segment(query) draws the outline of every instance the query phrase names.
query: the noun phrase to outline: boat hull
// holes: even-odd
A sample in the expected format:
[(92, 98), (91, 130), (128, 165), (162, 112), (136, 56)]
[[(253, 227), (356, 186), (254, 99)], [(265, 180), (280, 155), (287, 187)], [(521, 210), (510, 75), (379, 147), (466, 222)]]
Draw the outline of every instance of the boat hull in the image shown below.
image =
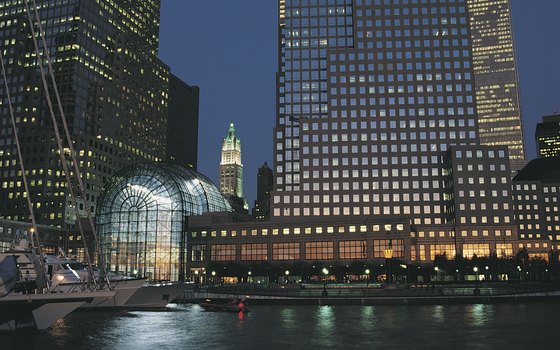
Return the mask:
[(128, 301), (124, 304), (124, 308), (131, 309), (163, 309), (170, 303), (184, 294), (185, 287), (185, 283), (157, 283), (153, 284), (147, 283), (137, 290)]
[(67, 315), (82, 305), (91, 303), (97, 299), (109, 299), (114, 297), (115, 292), (109, 291), (100, 291), (98, 292), (54, 293), (36, 294), (8, 294), (0, 299), (0, 332), (11, 332), (26, 329), (44, 330), (50, 327), (53, 323)]

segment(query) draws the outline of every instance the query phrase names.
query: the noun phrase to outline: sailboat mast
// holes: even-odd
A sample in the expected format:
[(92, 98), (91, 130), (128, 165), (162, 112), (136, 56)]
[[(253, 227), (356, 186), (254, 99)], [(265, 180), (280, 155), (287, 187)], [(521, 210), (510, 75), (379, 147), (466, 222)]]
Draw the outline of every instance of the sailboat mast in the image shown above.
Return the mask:
[[(20, 168), (22, 175), (22, 180), (25, 192), (27, 195), (25, 196), (30, 214), (32, 225), (30, 232), (32, 244), (37, 239), (37, 253), (39, 256), (39, 260), (42, 271), (45, 271), (44, 261), (40, 239), (40, 236), (36, 222), (33, 206), (31, 200), (31, 194), (29, 190), (28, 182), (22, 155), (20, 142), (17, 130), (17, 125), (15, 120), (13, 108), (10, 91), (8, 83), (2, 50), (0, 50), (0, 62), (4, 84), (10, 115), (18, 157)], [(45, 285), (40, 285), (41, 288), (48, 287)], [(35, 254), (35, 250), (33, 250), (33, 254)], [(42, 280), (46, 282), (44, 278)]]
[[(62, 165), (68, 185), (67, 187), (69, 191), (73, 206), (78, 210), (76, 199), (71, 182), (70, 172), (68, 168), (61, 136), (58, 127), (58, 125), (54, 111), (44, 68), (37, 40), (37, 36), (28, 3), (25, 0), (24, 3), (27, 14), (37, 59), (37, 64), (40, 72), (46, 99), (54, 129), (56, 141), (60, 155)], [(91, 287), (93, 276), (92, 258), (90, 254), (83, 228), (78, 216), (77, 222), (84, 246), (84, 249), (86, 254), (88, 270), (88, 286)], [(37, 22), (39, 24), (41, 35), (43, 35), (39, 17), (37, 11), (35, 14)], [(46, 46), (44, 44), (44, 50), (48, 58), (48, 51)], [(36, 10), (36, 2), (33, 0), (34, 5)], [(64, 120), (64, 115), (61, 115), (61, 119)], [(51, 65), (48, 69), (52, 69)], [(72, 147), (71, 143), (68, 147)]]
[[(89, 222), (92, 232), (95, 247), (98, 254), (100, 269), (102, 276), (99, 277), (106, 276), (106, 268), (99, 240), (97, 234), (95, 225), (90, 207), (88, 198), (82, 178), (81, 171), (76, 157), (76, 153), (73, 144), (72, 138), (69, 130), (57, 85), (52, 65), (49, 51), (47, 49), (47, 45), (44, 32), (39, 17), (35, 0), (32, 0), (34, 5), (34, 13), (36, 18), (40, 36), (46, 57), (50, 75), (61, 119), (67, 143), (69, 148), (75, 175), (80, 193), (84, 202), (84, 206), (87, 218)], [(79, 212), (77, 216), (79, 218)]]

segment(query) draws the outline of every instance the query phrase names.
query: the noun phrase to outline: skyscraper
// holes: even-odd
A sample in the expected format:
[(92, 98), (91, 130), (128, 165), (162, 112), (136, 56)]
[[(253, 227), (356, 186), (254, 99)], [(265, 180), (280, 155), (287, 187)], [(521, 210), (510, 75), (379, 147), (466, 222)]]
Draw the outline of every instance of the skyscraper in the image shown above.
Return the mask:
[(442, 154), (452, 145), (478, 145), (479, 138), (468, 9), (465, 1), (397, 1), (349, 0), (300, 2), (280, 0), (280, 24), (279, 67), (277, 79), (278, 107), (275, 134), (275, 168), (276, 180), (272, 216), (276, 218), (321, 216), (380, 215), (410, 216), (416, 225), (437, 225), (445, 223), (441, 181), (443, 174)]
[(190, 86), (171, 73), (170, 75), (169, 84), (169, 101), (167, 131), (167, 154), (168, 160), (184, 166), (188, 166), (196, 171), (198, 160), (197, 154), (198, 148), (199, 94), (199, 88), (195, 86)]
[(270, 195), (273, 189), (273, 172), (266, 162), (258, 169), (257, 180), (257, 197), (253, 210), (253, 216), (256, 220), (263, 221), (268, 221), (270, 218)]
[(525, 154), (519, 97), (518, 82), (514, 48), (511, 14), (509, 0), (468, 0), (469, 20), (472, 43), (472, 54), (475, 79), (480, 141), (484, 145), (503, 145), (508, 146), (512, 171), (521, 170), (525, 164)]
[(542, 122), (537, 124), (535, 135), (535, 139), (537, 148), (537, 153), (538, 157), (553, 157), (560, 156), (560, 113), (544, 116)]
[(248, 206), (245, 201), (243, 191), (243, 165), (241, 161), (241, 141), (236, 135), (236, 131), (233, 123), (230, 123), (228, 134), (223, 138), (222, 143), (220, 167), (220, 191), (230, 202), (234, 210), (247, 212)]
[[(473, 51), (483, 45), (473, 33), (468, 0), (328, 0), (307, 1), (279, 0), (279, 64), (277, 78), (277, 117), (275, 131), (275, 189), (272, 202), (272, 220), (331, 217), (409, 218), (418, 241), (434, 239), (453, 241), (457, 233), (465, 243), (477, 241), (480, 227), (487, 226), (486, 235), (501, 235), (507, 230), (509, 252), (516, 235), (510, 203), (510, 179), (501, 173), (510, 166), (503, 163), (509, 152), (489, 141), (481, 142), (480, 117), (477, 113), (477, 104), (488, 100), (477, 96), (477, 70), (482, 64), (482, 57), (473, 55)], [(480, 195), (489, 195), (489, 202), (493, 203), (490, 216), (488, 203), (468, 204)], [(488, 58), (486, 74), (501, 69)], [(503, 82), (504, 90), (517, 97), (509, 80)], [(488, 17), (501, 17), (500, 13), (489, 10)], [(493, 130), (501, 129), (500, 120), (495, 120)], [(458, 184), (447, 178), (451, 175), (457, 177)], [(481, 256), (486, 250), (470, 251)], [(457, 155), (447, 166), (449, 155)], [(487, 188), (489, 182), (500, 191)], [(474, 188), (475, 181), (485, 184)], [(492, 169), (498, 172), (490, 177)]]
[[(486, 88), (478, 82), (477, 72), (490, 75), (502, 66), (492, 66), (493, 60), (501, 63), (500, 50), (489, 46), (486, 53), (496, 51), (492, 59), (474, 55), (473, 50), (487, 46), (482, 14), (498, 22), (503, 14), (490, 6), (487, 13), (479, 13), (475, 23), (469, 10), (470, 0), (279, 0), (279, 21), (276, 124), (274, 130), (274, 189), (271, 195), (271, 218), (269, 222), (222, 222), (220, 217), (209, 217), (190, 224), (190, 233), (193, 255), (207, 251), (207, 262), (229, 264), (232, 260), (247, 264), (246, 269), (261, 261), (283, 264), (302, 262), (318, 266), (339, 265), (349, 267), (348, 262), (358, 262), (359, 266), (386, 258), (423, 263), (435, 261), (437, 256), (474, 258), (486, 256), (513, 257), (520, 248), (515, 213), (512, 186), (509, 143), (481, 142), (482, 124), (489, 125), (489, 119), (482, 119), (477, 111), (479, 102), (487, 112), (513, 112), (515, 108), (490, 106), (498, 91), (477, 95), (477, 90)], [(493, 78), (506, 92), (515, 94), (507, 79)], [(541, 254), (550, 247), (539, 242), (532, 253)], [(501, 130), (500, 119), (495, 117), (489, 131)], [(192, 263), (203, 271), (206, 260), (193, 258)], [(475, 44), (476, 34), (483, 38)]]
[[(55, 79), (85, 187), (86, 194), (93, 211), (102, 185), (118, 170), (131, 162), (160, 160), (166, 157), (168, 103), (169, 99), (169, 68), (157, 58), (158, 46), (160, 1), (102, 0), (98, 1), (80, 0), (59, 1), (49, 0), (37, 0), (37, 13), (30, 1), (19, 0), (15, 1), (0, 1), (0, 35), (4, 43), (3, 54), (19, 137), (23, 145), (22, 154), (30, 186), (30, 193), (26, 194), (23, 188), (4, 84), (0, 89), (2, 95), (0, 146), (0, 218), (27, 221), (29, 214), (25, 198), (31, 197), (38, 222), (58, 226), (73, 225), (77, 216), (85, 214), (84, 197), (77, 197), (78, 215), (73, 207), (59, 152), (39, 69), (40, 65), (47, 71), (47, 82), (51, 87), (51, 98), (60, 126), (60, 119), (45, 54), (41, 53), (42, 60), (38, 62), (25, 4), (29, 5), (34, 30), (39, 34), (39, 18), (45, 35), (47, 48), (43, 46), (40, 36), (36, 35), (40, 52), (48, 50)], [(70, 163), (70, 148), (65, 143), (63, 153)]]

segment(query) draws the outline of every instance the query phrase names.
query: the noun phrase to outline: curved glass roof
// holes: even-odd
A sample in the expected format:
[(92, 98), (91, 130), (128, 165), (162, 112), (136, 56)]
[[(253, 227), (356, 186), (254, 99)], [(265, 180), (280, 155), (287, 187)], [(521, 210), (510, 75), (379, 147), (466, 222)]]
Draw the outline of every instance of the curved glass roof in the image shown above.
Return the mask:
[(149, 210), (147, 209), (179, 210), (184, 215), (198, 215), (205, 212), (226, 211), (231, 211), (231, 207), (210, 179), (198, 172), (178, 165), (166, 163), (140, 163), (125, 168), (112, 177), (104, 187), (98, 202), (98, 215), (123, 211), (127, 211), (133, 208)]
[(184, 257), (186, 244), (184, 234), (187, 230), (188, 216), (209, 212), (232, 211), (231, 207), (210, 179), (195, 171), (178, 165), (167, 163), (139, 163), (125, 168), (112, 177), (105, 186), (99, 198), (96, 215), (98, 231), (102, 250), (110, 270), (127, 275), (137, 275), (154, 280), (181, 280), (185, 275)]

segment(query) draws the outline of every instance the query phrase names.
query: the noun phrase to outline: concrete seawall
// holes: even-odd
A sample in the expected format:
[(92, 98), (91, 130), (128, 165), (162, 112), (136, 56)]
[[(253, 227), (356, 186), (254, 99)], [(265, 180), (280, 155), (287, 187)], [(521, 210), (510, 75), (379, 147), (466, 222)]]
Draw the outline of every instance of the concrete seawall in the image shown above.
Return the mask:
[(186, 290), (184, 296), (176, 302), (185, 303), (198, 303), (207, 299), (218, 300), (230, 300), (234, 298), (247, 298), (251, 304), (304, 305), (373, 305), (440, 304), (467, 304), (490, 303), (548, 301), (560, 301), (560, 289), (526, 288), (513, 288), (481, 286), (440, 286), (428, 288), (407, 289), (361, 288), (346, 288), (342, 287), (298, 289), (294, 288), (251, 288), (245, 286), (241, 287), (196, 289)]

